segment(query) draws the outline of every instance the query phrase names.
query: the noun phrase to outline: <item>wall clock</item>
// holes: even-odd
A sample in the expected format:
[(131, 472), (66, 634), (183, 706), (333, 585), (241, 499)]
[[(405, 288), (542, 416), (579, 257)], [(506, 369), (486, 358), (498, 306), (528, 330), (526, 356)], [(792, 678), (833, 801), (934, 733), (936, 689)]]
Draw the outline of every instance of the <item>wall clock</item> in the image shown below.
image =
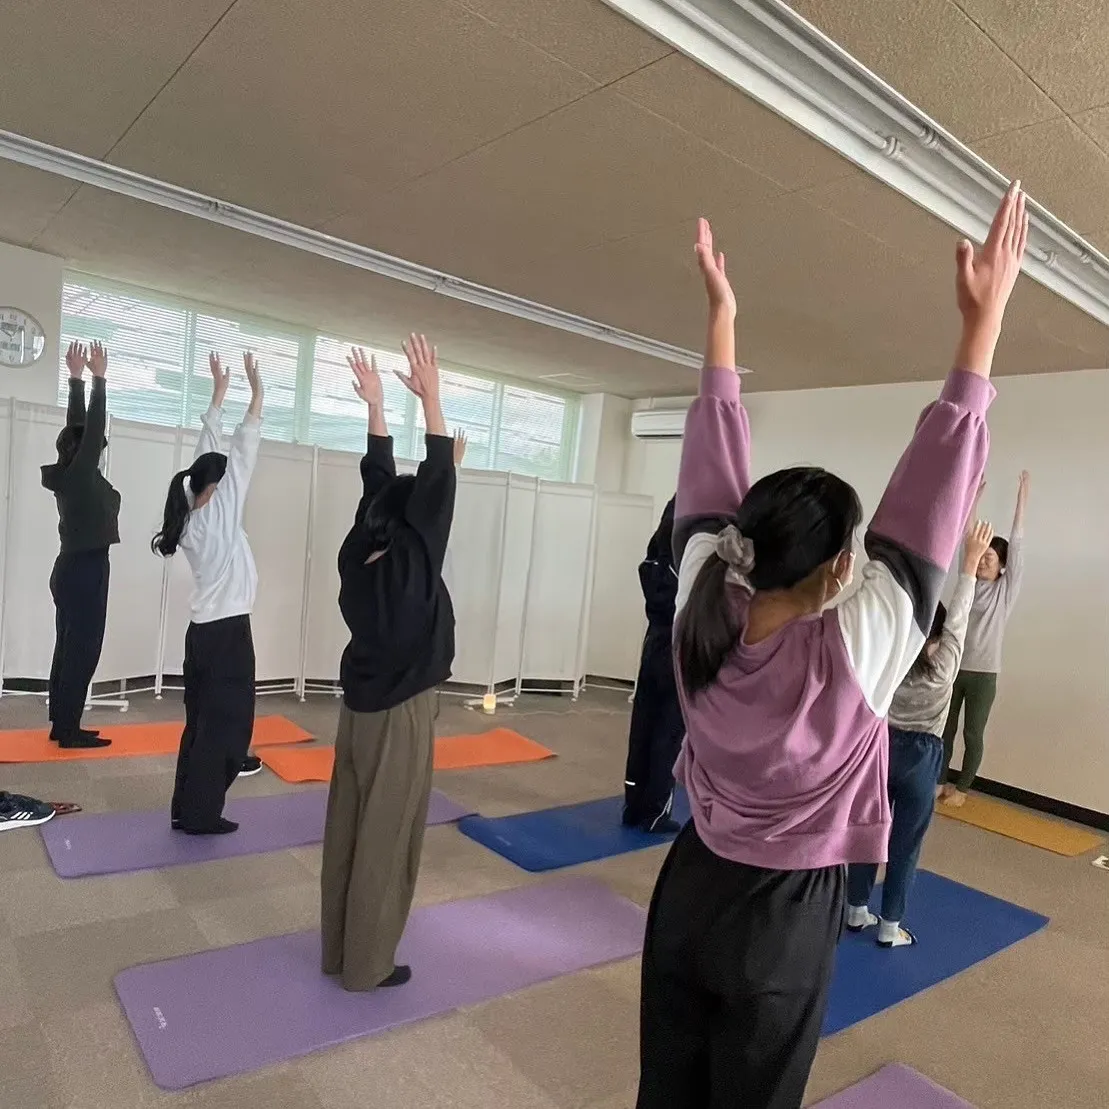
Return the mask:
[(14, 307), (0, 307), (0, 367), (20, 368), (30, 366), (41, 357), (45, 348), (45, 335), (41, 326), (35, 318), (26, 312)]

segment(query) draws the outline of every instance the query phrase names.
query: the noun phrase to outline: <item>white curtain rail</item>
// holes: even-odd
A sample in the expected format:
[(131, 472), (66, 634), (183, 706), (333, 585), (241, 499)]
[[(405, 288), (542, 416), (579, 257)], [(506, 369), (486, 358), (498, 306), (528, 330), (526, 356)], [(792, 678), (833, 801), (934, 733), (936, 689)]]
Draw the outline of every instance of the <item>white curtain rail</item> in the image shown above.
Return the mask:
[(45, 172), (186, 214), (480, 307), (639, 353), (659, 360), (696, 369), (702, 365), (702, 354), (485, 286), (295, 224), (11, 132), (0, 130), (0, 158)]

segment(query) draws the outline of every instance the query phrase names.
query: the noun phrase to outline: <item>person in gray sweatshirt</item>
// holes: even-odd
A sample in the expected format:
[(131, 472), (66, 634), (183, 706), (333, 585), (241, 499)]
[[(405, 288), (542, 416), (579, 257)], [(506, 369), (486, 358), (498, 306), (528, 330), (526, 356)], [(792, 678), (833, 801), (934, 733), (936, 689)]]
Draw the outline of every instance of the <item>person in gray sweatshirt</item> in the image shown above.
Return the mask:
[[(1023, 575), (1023, 526), (1029, 487), (1029, 476), (1026, 470), (1020, 475), (1015, 513), (1009, 539), (995, 537), (979, 563), (962, 664), (953, 690), (950, 709), (943, 735), (945, 756), (941, 776), (940, 802), (953, 807), (964, 805), (967, 791), (972, 786), (983, 758), (985, 730), (995, 698), (1005, 629), (1021, 588)], [(954, 744), (961, 712), (963, 717), (964, 757), (962, 767), (954, 783), (949, 782)]]
[(939, 605), (927, 640), (909, 672), (893, 696), (889, 712), (889, 745), (888, 788), (892, 819), (880, 917), (870, 912), (869, 903), (877, 875), (878, 864), (854, 864), (849, 865), (847, 928), (855, 932), (878, 925), (878, 946), (890, 948), (916, 944), (916, 937), (901, 925), (925, 834), (931, 822), (937, 789), (936, 781), (944, 760), (944, 746), (938, 734), (948, 712), (964, 649), (970, 615), (976, 591), (976, 572), (993, 539), (993, 529), (981, 520), (968, 530), (960, 575), (948, 610)]

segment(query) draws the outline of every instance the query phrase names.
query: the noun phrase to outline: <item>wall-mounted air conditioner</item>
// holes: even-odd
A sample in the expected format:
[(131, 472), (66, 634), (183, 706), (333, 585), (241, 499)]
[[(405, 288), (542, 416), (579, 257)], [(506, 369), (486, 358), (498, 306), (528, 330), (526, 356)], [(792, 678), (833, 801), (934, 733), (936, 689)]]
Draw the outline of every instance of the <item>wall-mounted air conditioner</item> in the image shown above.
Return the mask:
[(633, 438), (643, 440), (678, 440), (682, 438), (687, 412), (683, 409), (647, 409), (633, 412), (630, 427)]

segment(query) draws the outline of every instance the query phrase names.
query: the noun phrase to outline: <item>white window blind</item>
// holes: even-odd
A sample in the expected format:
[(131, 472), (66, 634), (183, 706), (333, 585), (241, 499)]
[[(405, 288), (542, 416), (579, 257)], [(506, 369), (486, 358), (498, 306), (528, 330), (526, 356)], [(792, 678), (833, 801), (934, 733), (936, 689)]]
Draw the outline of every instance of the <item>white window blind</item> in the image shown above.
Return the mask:
[[(74, 276), (64, 287), (58, 403), (65, 404), (67, 390), (64, 351), (71, 341), (101, 340), (110, 348), (109, 411), (118, 417), (162, 425), (196, 428), (210, 400), (209, 351), (218, 351), (233, 374), (226, 407), (229, 427), (240, 418), (250, 397), (240, 358), (244, 350), (252, 350), (258, 358), (266, 386), (264, 436), (362, 453), (366, 439), (365, 407), (354, 395), (347, 359), (349, 341), (93, 279)], [(570, 479), (576, 443), (578, 400), (573, 394), (539, 390), (489, 376), (452, 370), (447, 363), (442, 374), (442, 402), (448, 429), (466, 431), (469, 443), (465, 464), (468, 468), (507, 470), (554, 480)], [(407, 368), (403, 354), (362, 345), (376, 357), (383, 381), (386, 417), (398, 457), (418, 459), (424, 455), (424, 421), (421, 407), (393, 373)]]

